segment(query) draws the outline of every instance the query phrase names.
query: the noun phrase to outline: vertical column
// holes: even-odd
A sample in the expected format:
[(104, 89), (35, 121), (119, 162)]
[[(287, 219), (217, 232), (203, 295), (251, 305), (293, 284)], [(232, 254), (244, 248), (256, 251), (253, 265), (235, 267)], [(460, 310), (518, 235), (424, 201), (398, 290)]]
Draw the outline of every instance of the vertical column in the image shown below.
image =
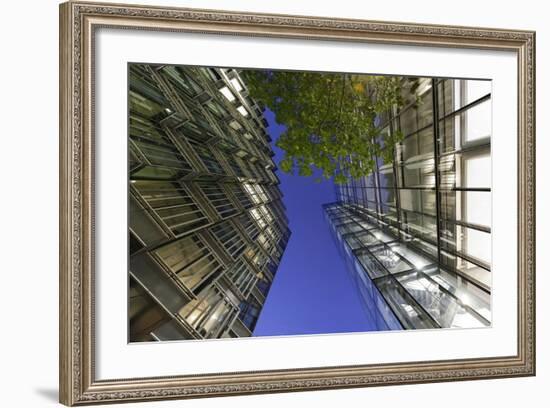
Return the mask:
[(440, 186), (439, 163), (439, 115), (438, 96), (437, 79), (432, 77), (432, 101), (433, 105), (432, 109), (433, 125), (433, 135), (434, 157), (435, 187), (436, 218), (437, 253), (438, 263), (442, 265), (441, 244), (441, 233), (440, 212), (441, 208), (440, 201)]
[(375, 189), (376, 193), (375, 195), (377, 203), (377, 218), (380, 222), (381, 218), (383, 218), (382, 203), (381, 190), (380, 175), (378, 157), (374, 157), (375, 163), (375, 171), (376, 175), (375, 182), (376, 187)]
[[(394, 189), (395, 199), (396, 214), (398, 234), (398, 240), (401, 241), (401, 220), (400, 191), (398, 188), (398, 153), (397, 144), (394, 144), (393, 149), (393, 177), (394, 181), (393, 185)], [(390, 135), (395, 131), (394, 122), (394, 118), (393, 109), (391, 109), (389, 116), (389, 123)]]

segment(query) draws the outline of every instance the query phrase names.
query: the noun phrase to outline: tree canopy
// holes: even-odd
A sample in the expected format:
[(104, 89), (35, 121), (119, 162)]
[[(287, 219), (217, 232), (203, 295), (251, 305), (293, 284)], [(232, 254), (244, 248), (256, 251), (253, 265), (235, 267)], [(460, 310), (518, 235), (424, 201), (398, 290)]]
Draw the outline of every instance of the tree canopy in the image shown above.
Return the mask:
[(382, 133), (376, 121), (378, 116), (387, 114), (394, 105), (400, 106), (403, 102), (401, 94), (403, 78), (397, 77), (334, 73), (299, 72), (260, 70), (242, 72), (252, 97), (258, 100), (273, 112), (278, 123), (285, 125), (286, 129), (275, 144), (285, 152), (284, 158), (278, 163), (281, 170), (288, 173), (297, 173), (302, 176), (311, 176), (317, 168), (325, 179), (333, 178), (336, 183), (345, 183), (349, 177), (357, 178), (368, 175), (374, 169), (376, 157), (381, 157), (386, 164), (393, 160), (393, 151), (395, 144), (403, 137), (399, 131)]

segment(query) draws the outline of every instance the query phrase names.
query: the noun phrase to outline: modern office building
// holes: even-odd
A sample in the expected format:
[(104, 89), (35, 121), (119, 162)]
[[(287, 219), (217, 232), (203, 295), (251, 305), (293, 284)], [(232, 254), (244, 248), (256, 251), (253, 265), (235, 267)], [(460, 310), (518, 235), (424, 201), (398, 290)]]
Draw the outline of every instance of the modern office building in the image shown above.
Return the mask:
[(393, 163), (385, 163), (375, 157), (375, 170), (369, 175), (336, 187), (337, 201), (325, 206), (325, 214), (340, 247), (370, 317), (379, 330), (408, 329), (485, 327), (491, 325), (491, 85), (491, 81), (423, 78), (416, 85), (417, 98), (403, 82), (404, 106), (378, 118), (381, 133), (401, 130), (404, 135), (403, 141), (395, 145)]
[(248, 95), (246, 87), (236, 70), (230, 69), (132, 64), (128, 67), (129, 82), (129, 305), (129, 340), (133, 342), (144, 341), (240, 337), (251, 335), (273, 280), (290, 235), (277, 177), (262, 110)]

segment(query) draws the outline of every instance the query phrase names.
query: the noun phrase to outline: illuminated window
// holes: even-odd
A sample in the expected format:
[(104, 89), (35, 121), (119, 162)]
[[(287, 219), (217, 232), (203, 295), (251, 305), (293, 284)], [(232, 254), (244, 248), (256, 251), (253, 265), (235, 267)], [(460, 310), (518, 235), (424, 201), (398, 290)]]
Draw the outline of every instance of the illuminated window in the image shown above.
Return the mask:
[(248, 112), (245, 108), (244, 106), (240, 105), (241, 106), (237, 107), (237, 111), (243, 116), (248, 116)]
[(234, 78), (230, 80), (231, 83), (236, 90), (236, 91), (240, 92), (244, 89), (243, 88), (240, 82), (237, 78)]
[(236, 98), (226, 85), (219, 90), (225, 98), (231, 102), (235, 101)]

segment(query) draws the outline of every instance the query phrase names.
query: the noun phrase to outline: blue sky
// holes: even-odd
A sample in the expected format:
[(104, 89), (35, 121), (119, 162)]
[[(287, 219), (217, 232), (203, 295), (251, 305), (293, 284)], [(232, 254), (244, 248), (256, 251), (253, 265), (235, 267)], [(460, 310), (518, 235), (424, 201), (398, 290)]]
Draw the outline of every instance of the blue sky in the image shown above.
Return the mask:
[[(278, 171), (292, 234), (264, 306), (254, 331), (254, 336), (311, 334), (353, 332), (374, 330), (374, 325), (368, 321), (355, 289), (347, 272), (345, 264), (338, 251), (322, 212), (322, 204), (335, 201), (334, 185), (331, 180), (316, 184), (313, 177), (304, 177), (286, 174)], [(266, 111), (266, 118), (269, 124), (268, 132), (272, 138), (276, 164), (282, 158), (283, 152), (273, 144), (284, 130), (283, 126), (276, 123), (272, 112)]]

